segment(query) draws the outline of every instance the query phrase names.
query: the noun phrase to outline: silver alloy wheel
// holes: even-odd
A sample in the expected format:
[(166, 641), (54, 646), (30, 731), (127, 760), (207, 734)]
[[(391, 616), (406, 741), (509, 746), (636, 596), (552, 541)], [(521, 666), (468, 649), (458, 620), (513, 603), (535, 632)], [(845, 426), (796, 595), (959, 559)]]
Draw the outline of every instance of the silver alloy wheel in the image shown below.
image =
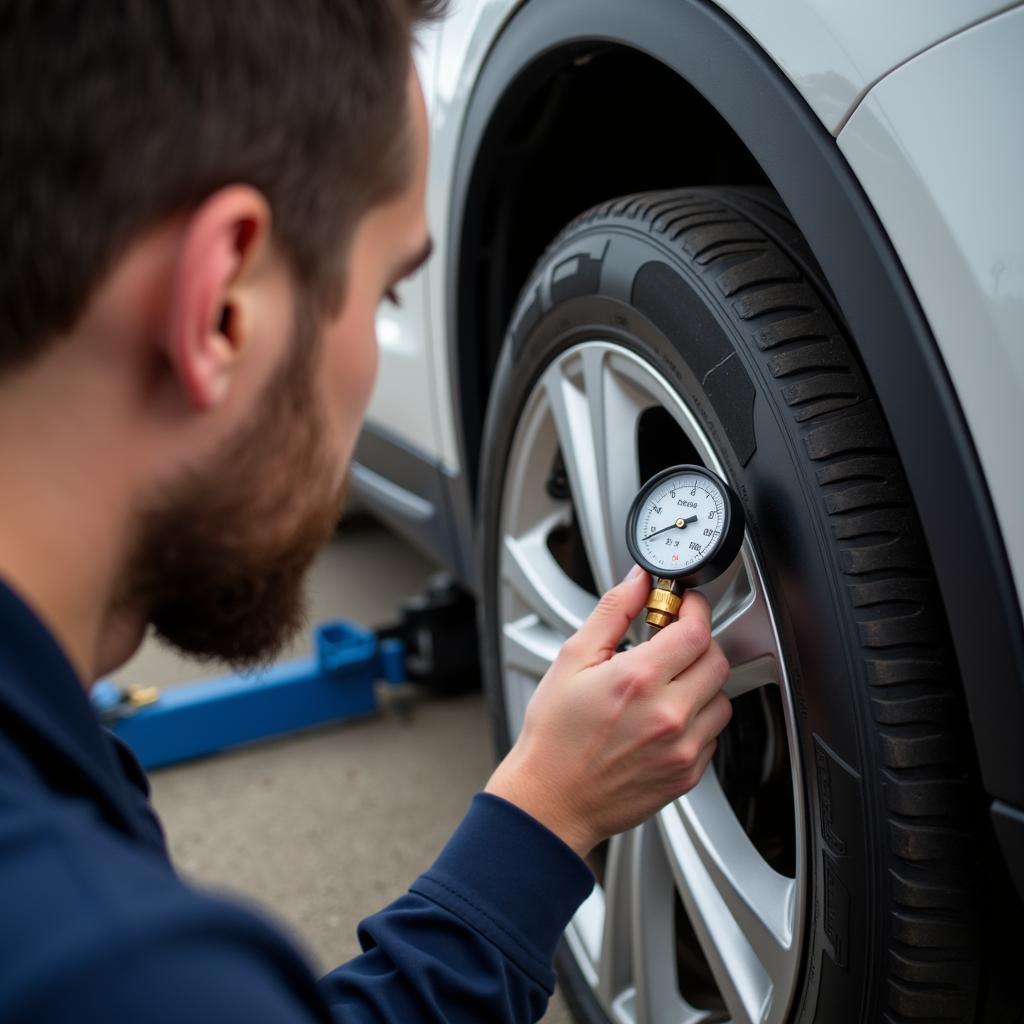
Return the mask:
[[(686, 1001), (679, 986), (676, 956), (676, 897), (681, 901), (730, 1019), (737, 1024), (782, 1021), (792, 1000), (800, 966), (805, 878), (803, 790), (792, 701), (776, 629), (760, 569), (748, 537), (732, 569), (702, 590), (712, 605), (714, 634), (734, 667), (726, 690), (732, 697), (760, 688), (779, 688), (792, 785), (795, 875), (779, 874), (751, 841), (711, 766), (695, 789), (631, 832), (613, 839), (608, 847), (603, 880), (580, 909), (565, 935), (575, 959), (609, 1018), (625, 1024), (683, 1024), (708, 1019), (709, 1014)], [(641, 414), (659, 406), (671, 415), (707, 466), (728, 478), (705, 433), (665, 378), (641, 357), (617, 343), (595, 340), (566, 349), (547, 367), (528, 398), (512, 442), (501, 502), (500, 601), (502, 683), (510, 731), (519, 732), (529, 697), (563, 643), (595, 606), (597, 597), (570, 578), (548, 545), (553, 533), (576, 521), (596, 588), (603, 593), (631, 567), (624, 540), (625, 516), (640, 483), (637, 435)], [(549, 495), (548, 477), (560, 450), (573, 503)]]

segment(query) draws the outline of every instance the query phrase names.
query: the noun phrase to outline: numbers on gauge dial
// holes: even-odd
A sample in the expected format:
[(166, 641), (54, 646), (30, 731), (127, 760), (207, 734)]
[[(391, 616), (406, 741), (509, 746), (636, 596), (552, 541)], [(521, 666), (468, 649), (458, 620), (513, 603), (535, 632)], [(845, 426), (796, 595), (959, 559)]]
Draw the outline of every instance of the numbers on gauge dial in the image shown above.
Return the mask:
[(666, 572), (677, 573), (689, 571), (704, 561), (712, 554), (722, 537), (725, 524), (725, 500), (718, 486), (708, 478), (694, 474), (686, 474), (660, 483), (648, 496), (636, 520), (636, 540), (639, 549), (652, 565)]

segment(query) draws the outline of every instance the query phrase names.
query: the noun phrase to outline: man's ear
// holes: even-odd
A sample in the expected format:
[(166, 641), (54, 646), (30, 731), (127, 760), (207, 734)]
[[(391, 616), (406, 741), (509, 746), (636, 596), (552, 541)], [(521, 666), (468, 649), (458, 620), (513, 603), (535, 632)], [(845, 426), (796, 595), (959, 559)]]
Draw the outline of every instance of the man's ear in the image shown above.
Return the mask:
[(211, 194), (189, 217), (180, 251), (174, 291), (173, 312), (166, 341), (168, 358), (182, 390), (193, 409), (202, 410), (217, 406), (227, 394), (238, 359), (246, 347), (251, 327), (239, 296), (254, 260), (265, 248), (270, 236), (271, 213), (263, 194), (248, 186), (232, 185)]

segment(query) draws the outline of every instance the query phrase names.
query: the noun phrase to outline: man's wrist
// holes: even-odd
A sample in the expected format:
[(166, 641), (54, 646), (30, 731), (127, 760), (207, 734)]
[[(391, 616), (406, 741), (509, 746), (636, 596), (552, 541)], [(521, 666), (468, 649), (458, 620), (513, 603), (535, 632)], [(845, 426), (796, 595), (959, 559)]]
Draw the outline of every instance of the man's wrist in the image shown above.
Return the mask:
[(600, 840), (564, 804), (545, 793), (539, 792), (535, 783), (526, 773), (507, 763), (507, 758), (493, 773), (485, 788), (485, 792), (511, 803), (540, 823), (574, 851), (580, 858), (585, 858)]

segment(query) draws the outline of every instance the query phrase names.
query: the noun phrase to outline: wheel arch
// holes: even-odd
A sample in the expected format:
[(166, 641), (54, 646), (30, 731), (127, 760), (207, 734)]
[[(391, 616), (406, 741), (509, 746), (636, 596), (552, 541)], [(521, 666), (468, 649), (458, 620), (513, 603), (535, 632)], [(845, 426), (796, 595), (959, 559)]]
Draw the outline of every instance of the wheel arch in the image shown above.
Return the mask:
[[(567, 68), (580, 70), (611, 57), (650, 76), (649, 84), (672, 80), (671, 101), (653, 111), (666, 133), (681, 132), (682, 115), (699, 113), (725, 177), (705, 184), (745, 184), (767, 180), (781, 196), (811, 246), (850, 329), (864, 367), (880, 399), (914, 494), (942, 591), (967, 696), (986, 790), (1001, 800), (1024, 807), (1024, 748), (1014, 738), (1024, 714), (1024, 690), (1017, 676), (1024, 661), (1024, 635), (1005, 552), (984, 478), (953, 388), (913, 292), (878, 219), (832, 138), (778, 67), (747, 34), (718, 9), (699, 0), (590, 0), (583, 20), (574, 0), (548, 0), (542, 5), (529, 1), (513, 16), (487, 56), (467, 108), (455, 167), (447, 265), (450, 371), (468, 501), (472, 501), (489, 377), (511, 302), (544, 245), (571, 215), (610, 195), (591, 191), (608, 183), (607, 173), (582, 176), (588, 154), (541, 180), (540, 213), (523, 217), (523, 198), (539, 199), (516, 175), (518, 161), (537, 157), (537, 138), (572, 138), (572, 123), (558, 120), (557, 113), (580, 108), (563, 102)], [(944, 513), (943, 482), (953, 475), (964, 483), (978, 528), (965, 534)], [(691, 183), (674, 167), (670, 184), (633, 160), (618, 192)], [(495, 250), (504, 223), (522, 249), (511, 258)], [(574, 182), (579, 200), (568, 213), (560, 207)], [(644, 86), (642, 74), (625, 87)]]

